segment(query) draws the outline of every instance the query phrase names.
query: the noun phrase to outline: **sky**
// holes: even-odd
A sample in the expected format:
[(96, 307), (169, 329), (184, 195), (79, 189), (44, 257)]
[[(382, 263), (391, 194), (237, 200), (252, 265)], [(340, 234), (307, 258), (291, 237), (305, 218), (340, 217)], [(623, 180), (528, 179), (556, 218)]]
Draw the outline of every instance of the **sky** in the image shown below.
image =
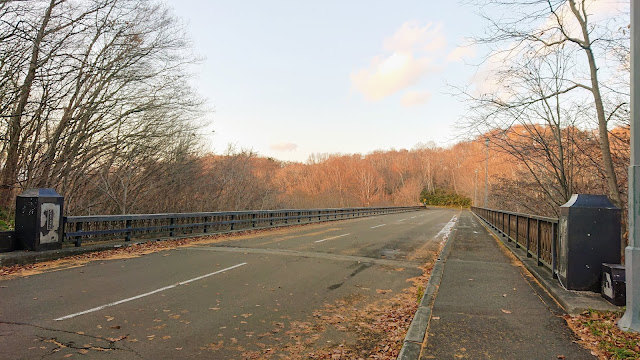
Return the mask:
[(473, 9), (456, 1), (412, 0), (382, 1), (372, 0), (324, 1), (275, 0), (271, 1), (227, 0), (168, 0), (167, 4), (186, 24), (195, 51), (203, 60), (194, 70), (193, 86), (208, 101), (206, 118), (211, 123), (204, 132), (207, 149), (222, 154), (231, 143), (238, 149), (250, 149), (261, 155), (287, 161), (304, 161), (313, 153), (368, 153), (376, 150), (409, 149), (421, 143), (433, 142), (441, 146), (452, 145), (460, 132), (453, 127), (464, 114), (466, 104), (453, 95), (453, 86), (466, 86), (477, 72), (478, 48), (469, 45), (468, 37), (481, 32), (483, 24)]

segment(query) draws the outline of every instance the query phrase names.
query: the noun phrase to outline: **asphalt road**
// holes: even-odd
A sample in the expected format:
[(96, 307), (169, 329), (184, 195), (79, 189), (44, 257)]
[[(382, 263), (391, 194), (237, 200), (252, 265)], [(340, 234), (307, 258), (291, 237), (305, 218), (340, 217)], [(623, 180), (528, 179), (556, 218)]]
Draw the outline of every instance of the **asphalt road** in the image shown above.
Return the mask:
[(400, 293), (409, 286), (407, 279), (423, 274), (420, 266), (433, 260), (434, 253), (458, 211), (437, 209), (302, 226), (228, 238), (221, 242), (197, 244), (145, 255), (137, 258), (96, 261), (74, 268), (0, 281), (0, 359), (74, 358), (137, 359), (204, 358), (214, 359), (244, 358), (260, 354), (287, 357), (301, 351), (355, 341), (355, 335), (334, 321), (335, 326), (319, 326), (315, 320), (338, 305), (363, 309), (381, 299)]

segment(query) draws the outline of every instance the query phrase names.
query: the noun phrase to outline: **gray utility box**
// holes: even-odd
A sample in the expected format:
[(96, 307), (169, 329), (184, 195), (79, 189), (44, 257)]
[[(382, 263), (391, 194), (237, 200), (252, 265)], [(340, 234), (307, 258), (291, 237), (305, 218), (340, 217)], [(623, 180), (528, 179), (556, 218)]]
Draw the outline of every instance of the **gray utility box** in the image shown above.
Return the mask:
[(558, 246), (558, 268), (557, 273), (559, 280), (563, 286), (570, 290), (584, 290), (600, 292), (602, 267), (603, 263), (621, 263), (621, 210), (612, 204), (605, 195), (594, 195), (574, 194), (568, 202), (560, 207), (559, 239)]
[(20, 249), (36, 251), (58, 249), (62, 248), (63, 234), (63, 198), (54, 189), (29, 189), (16, 197), (16, 205), (15, 230), (17, 244), (17, 248)]

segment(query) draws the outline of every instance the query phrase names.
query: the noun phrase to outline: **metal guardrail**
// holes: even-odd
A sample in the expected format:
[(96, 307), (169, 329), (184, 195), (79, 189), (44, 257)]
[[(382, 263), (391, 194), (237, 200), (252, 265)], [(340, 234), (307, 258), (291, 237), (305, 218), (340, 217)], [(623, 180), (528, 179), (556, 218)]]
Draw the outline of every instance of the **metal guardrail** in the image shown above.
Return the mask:
[(423, 206), (405, 207), (344, 208), (328, 209), (295, 209), (219, 212), (181, 213), (124, 215), (71, 216), (64, 217), (64, 242), (74, 242), (76, 247), (81, 246), (83, 241), (102, 241), (122, 239), (129, 241), (133, 238), (146, 238), (169, 237), (203, 234), (214, 234), (225, 233), (240, 230), (259, 229), (309, 223), (331, 221), (377, 215), (420, 210)]
[(492, 209), (481, 208), (477, 207), (470, 207), (473, 212), (505, 237), (507, 238), (508, 242), (515, 242), (516, 249), (524, 247), (528, 258), (536, 257), (538, 266), (544, 266), (551, 270), (553, 277), (557, 278), (558, 231), (559, 219)]

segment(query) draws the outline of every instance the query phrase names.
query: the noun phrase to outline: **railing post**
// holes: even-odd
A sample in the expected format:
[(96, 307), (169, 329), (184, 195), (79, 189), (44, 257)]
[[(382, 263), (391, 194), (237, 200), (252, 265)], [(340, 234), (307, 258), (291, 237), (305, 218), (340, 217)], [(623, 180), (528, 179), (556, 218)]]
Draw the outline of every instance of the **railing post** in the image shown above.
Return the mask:
[[(506, 237), (508, 242), (511, 242), (510, 233), (510, 229), (511, 221), (510, 223), (511, 216), (510, 214), (506, 214), (507, 216), (507, 223), (502, 226), (506, 228)], [(503, 219), (504, 221), (504, 217), (503, 215)], [(503, 235), (504, 237), (504, 234)]]
[(536, 219), (537, 223), (536, 246), (536, 256), (537, 264), (538, 266), (542, 266), (542, 262), (540, 261), (541, 251), (541, 224), (539, 219)]
[(131, 241), (131, 229), (130, 231), (132, 224), (132, 220), (130, 219), (128, 220), (126, 220), (126, 225), (127, 233), (126, 231), (125, 241)]
[(301, 216), (302, 212), (300, 210), (298, 213), (298, 217), (297, 222), (300, 223), (301, 221)]
[(518, 235), (520, 235), (520, 230), (518, 224), (519, 226), (518, 219), (518, 215), (516, 215), (516, 235), (514, 239), (514, 240), (516, 244), (516, 249), (520, 247), (520, 245), (518, 243)]
[(205, 233), (209, 233), (208, 232), (209, 225), (208, 224), (210, 217), (206, 216), (204, 218), (203, 232)]
[(527, 257), (531, 258), (532, 256), (530, 253), (530, 236), (531, 222), (531, 218), (527, 217), (526, 238), (526, 249)]
[(551, 263), (552, 272), (552, 276), (554, 279), (558, 277), (557, 272), (557, 225), (556, 223), (552, 223), (551, 243), (552, 265)]
[(284, 215), (285, 213), (285, 224), (286, 224), (290, 223), (288, 222), (289, 218), (289, 212), (285, 212)]
[(170, 231), (169, 235), (170, 237), (174, 237), (175, 233), (174, 232), (174, 226), (172, 225), (175, 225), (175, 219), (176, 218), (172, 217), (170, 219)]
[[(82, 242), (82, 236), (79, 235), (75, 237), (75, 247), (80, 247)], [(83, 222), (77, 222), (75, 226), (75, 231), (77, 232), (81, 232), (83, 229)]]

